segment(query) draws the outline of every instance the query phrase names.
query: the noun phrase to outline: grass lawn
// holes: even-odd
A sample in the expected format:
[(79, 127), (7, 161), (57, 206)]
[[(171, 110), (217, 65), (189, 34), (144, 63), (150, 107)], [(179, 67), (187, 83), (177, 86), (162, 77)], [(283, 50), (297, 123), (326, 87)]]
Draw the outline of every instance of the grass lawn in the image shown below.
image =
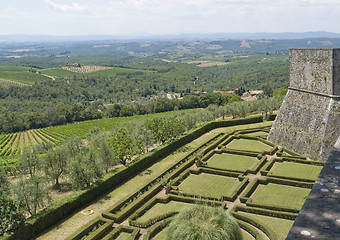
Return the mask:
[(197, 174), (199, 175), (193, 174), (189, 175), (179, 186), (179, 190), (185, 193), (201, 196), (220, 198), (223, 196), (231, 196), (232, 192), (239, 186), (240, 181), (236, 178), (229, 177), (204, 173)]
[(122, 231), (116, 239), (117, 240), (130, 240), (131, 238), (131, 234), (129, 233), (123, 232)]
[(169, 227), (164, 228), (161, 232), (160, 232), (152, 239), (156, 240), (166, 240), (168, 235)]
[(138, 220), (138, 222), (145, 222), (149, 220), (168, 213), (175, 212), (179, 212), (181, 209), (186, 208), (187, 208), (194, 205), (193, 203), (188, 203), (175, 201), (171, 201), (165, 204), (163, 203), (157, 203), (148, 210), (147, 211), (146, 213), (136, 220)]
[(262, 215), (258, 215), (250, 213), (242, 212), (238, 212), (241, 214), (250, 218), (254, 219), (255, 221), (271, 230), (276, 236), (278, 240), (285, 239), (294, 222), (293, 220), (290, 220), (272, 217)]
[(247, 139), (242, 139), (235, 139), (230, 142), (226, 147), (228, 148), (242, 150), (255, 151), (260, 152), (264, 151), (268, 151), (272, 149), (272, 147), (263, 143), (259, 141)]
[(238, 155), (234, 154), (214, 154), (207, 162), (207, 166), (221, 169), (226, 170), (236, 171), (240, 171), (244, 172), (249, 169), (250, 170), (254, 169), (253, 168), (259, 160), (258, 159), (254, 157)]
[(253, 239), (250, 234), (243, 230), (242, 231), (243, 240), (253, 240)]
[(273, 183), (269, 183), (266, 185), (259, 184), (255, 191), (251, 196), (252, 203), (257, 204), (263, 206), (269, 206), (267, 205), (278, 207), (282, 207), (292, 209), (300, 209), (305, 201), (310, 191), (310, 189), (292, 186), (276, 184)]
[(265, 137), (265, 139), (268, 135), (268, 133), (266, 132), (260, 131), (256, 131), (258, 132), (246, 133), (241, 135), (244, 135), (254, 137)]
[(287, 177), (297, 178), (315, 181), (319, 174), (323, 166), (317, 166), (313, 165), (284, 161), (286, 162), (275, 162), (268, 174), (268, 176)]

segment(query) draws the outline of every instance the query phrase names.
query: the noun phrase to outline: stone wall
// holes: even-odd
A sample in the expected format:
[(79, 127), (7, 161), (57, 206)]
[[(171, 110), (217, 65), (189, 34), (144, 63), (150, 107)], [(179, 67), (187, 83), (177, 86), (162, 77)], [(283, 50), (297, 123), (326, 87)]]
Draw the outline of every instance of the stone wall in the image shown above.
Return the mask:
[(286, 96), (271, 130), (268, 136), (268, 140), (276, 143), (279, 145), (295, 151), (316, 160), (326, 161), (332, 149), (335, 142), (340, 134), (340, 49), (290, 49), (290, 86)]

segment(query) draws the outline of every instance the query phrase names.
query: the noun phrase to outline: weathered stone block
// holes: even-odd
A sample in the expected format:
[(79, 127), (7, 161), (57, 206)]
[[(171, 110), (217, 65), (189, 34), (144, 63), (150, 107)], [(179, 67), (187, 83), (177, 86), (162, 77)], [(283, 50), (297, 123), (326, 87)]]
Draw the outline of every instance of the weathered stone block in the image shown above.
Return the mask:
[(313, 159), (324, 161), (328, 158), (334, 144), (340, 134), (340, 95), (340, 55), (340, 49), (290, 49), (290, 87), (271, 130), (268, 136), (268, 140), (287, 148), (308, 156)]

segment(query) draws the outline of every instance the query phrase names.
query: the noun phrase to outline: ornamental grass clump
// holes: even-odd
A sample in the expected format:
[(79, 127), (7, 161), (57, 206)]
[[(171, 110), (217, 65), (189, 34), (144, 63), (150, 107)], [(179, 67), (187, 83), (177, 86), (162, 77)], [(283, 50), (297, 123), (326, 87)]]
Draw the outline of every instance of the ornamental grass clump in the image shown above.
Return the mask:
[(179, 214), (174, 217), (170, 224), (168, 234), (168, 240), (179, 240), (177, 239), (186, 240), (241, 240), (243, 239), (241, 231), (239, 226), (235, 219), (224, 210), (220, 208), (211, 207), (203, 205), (196, 205), (192, 207), (179, 212)]

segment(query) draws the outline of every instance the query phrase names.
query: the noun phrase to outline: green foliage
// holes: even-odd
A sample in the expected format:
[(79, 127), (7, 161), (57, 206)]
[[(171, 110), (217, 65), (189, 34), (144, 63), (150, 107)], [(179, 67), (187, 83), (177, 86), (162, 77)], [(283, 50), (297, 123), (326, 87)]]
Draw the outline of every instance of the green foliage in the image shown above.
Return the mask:
[(50, 202), (50, 198), (49, 193), (47, 190), (46, 180), (44, 177), (36, 175), (28, 178), (21, 177), (15, 185), (13, 189), (13, 194), (16, 201), (19, 204), (20, 208), (28, 212), (31, 216), (36, 214), (41, 208), (46, 206)]
[(19, 157), (18, 168), (22, 174), (26, 174), (27, 173), (32, 177), (36, 175), (36, 171), (37, 172), (41, 165), (41, 164), (38, 153), (36, 149), (31, 150), (31, 149), (26, 148), (23, 153)]
[(131, 136), (128, 132), (126, 128), (119, 128), (117, 132), (113, 133), (113, 135), (109, 140), (109, 142), (118, 160), (124, 165), (126, 165), (127, 161), (130, 161), (134, 153), (134, 143)]
[(97, 156), (95, 154), (92, 150), (90, 150), (86, 153), (80, 154), (75, 156), (69, 163), (69, 176), (72, 182), (72, 186), (76, 189), (80, 189), (85, 187), (89, 187), (91, 183), (93, 183), (95, 180), (103, 175), (103, 168), (98, 160)]
[(18, 210), (16, 205), (13, 200), (9, 197), (7, 193), (0, 188), (0, 236), (1, 236), (6, 233), (12, 232), (16, 230), (24, 223), (25, 219), (23, 215)]
[(9, 190), (10, 183), (9, 183), (6, 171), (5, 172), (4, 168), (0, 167), (0, 189), (2, 189), (6, 191)]
[(44, 162), (44, 169), (46, 174), (50, 179), (55, 181), (55, 185), (59, 188), (59, 178), (66, 172), (67, 168), (67, 158), (65, 148), (58, 148), (56, 149), (48, 152), (45, 157)]
[(196, 206), (182, 210), (178, 215), (174, 217), (169, 226), (168, 237), (169, 240), (181, 239), (185, 240), (194, 239), (202, 239), (220, 240), (224, 239), (233, 240), (242, 240), (243, 238), (239, 227), (235, 219), (231, 216), (224, 210), (220, 208), (215, 208), (207, 206), (197, 205)]

